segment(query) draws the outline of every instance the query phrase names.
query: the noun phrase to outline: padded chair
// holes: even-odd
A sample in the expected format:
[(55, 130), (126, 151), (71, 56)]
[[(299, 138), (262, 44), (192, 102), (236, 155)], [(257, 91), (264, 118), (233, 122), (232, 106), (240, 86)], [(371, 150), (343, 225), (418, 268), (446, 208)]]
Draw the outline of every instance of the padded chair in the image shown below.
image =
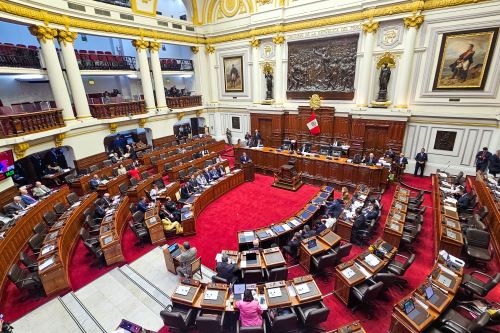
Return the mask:
[(317, 257), (312, 257), (311, 263), (315, 269), (315, 273), (318, 275), (322, 275), (329, 267), (334, 267), (337, 261), (338, 255), (339, 254), (333, 251), (329, 251)]
[(49, 211), (43, 214), (43, 219), (47, 224), (48, 226), (52, 226), (57, 220), (58, 219), (57, 214), (53, 211)]
[(82, 227), (80, 230), (79, 234), (82, 241), (86, 242), (93, 245), (94, 244), (99, 244), (99, 239), (98, 241), (97, 237), (91, 237), (91, 236), (87, 229), (86, 229)]
[(191, 263), (191, 277), (195, 275), (195, 274), (199, 272), (201, 279), (203, 279), (201, 259), (201, 257), (199, 257)]
[(218, 312), (203, 310), (203, 309), (198, 312), (196, 319), (196, 327), (199, 332), (223, 333), (223, 327), (225, 315), (225, 312)]
[(138, 210), (137, 210), (132, 214), (132, 218), (134, 222), (134, 224), (142, 224), (144, 220), (144, 213), (142, 211)]
[(227, 280), (223, 278), (218, 276), (219, 275), (213, 275), (212, 278), (211, 277), (213, 283), (221, 283), (225, 284), (230, 285), (230, 282)]
[(158, 187), (160, 191), (162, 189), (165, 188), (165, 184), (162, 179), (159, 179), (155, 181), (154, 184), (156, 184)]
[(33, 253), (38, 256), (39, 253), (44, 241), (45, 235), (41, 234), (36, 234), (32, 236), (31, 236), (29, 240), (28, 239), (28, 244)]
[(89, 168), (89, 173), (92, 173), (98, 170), (99, 169), (97, 165), (91, 165)]
[(100, 269), (105, 266), (104, 265), (104, 254), (99, 246), (99, 244), (93, 244), (89, 242), (85, 241), (84, 240), (84, 245), (88, 250), (94, 256), (94, 260), (91, 264), (92, 267), (98, 266), (96, 267)]
[(76, 181), (76, 177), (72, 174), (69, 174), (64, 177), (66, 183), (70, 185), (75, 181)]
[(7, 275), (9, 279), (14, 283), (19, 290), (27, 290), (30, 295), (43, 296), (45, 295), (44, 289), (38, 273), (33, 272), (31, 273), (24, 270), (16, 263), (11, 266), (9, 270)]
[(180, 181), (184, 181), (186, 177), (186, 173), (185, 170), (179, 170), (178, 175)]
[(46, 235), (48, 231), (48, 227), (46, 223), (45, 222), (41, 222), (37, 224), (33, 227), (33, 232), (36, 234), (41, 234), (45, 236)]
[(296, 332), (298, 328), (298, 320), (297, 315), (293, 307), (287, 308), (291, 313), (287, 314), (283, 314), (279, 315), (272, 319), (268, 310), (265, 314), (267, 321), (272, 332), (279, 333)]
[[(414, 261), (416, 256), (412, 252), (409, 257), (397, 253), (394, 259), (388, 264), (387, 269), (389, 272), (394, 274), (400, 277), (404, 275), (407, 270)], [(396, 283), (402, 290), (407, 286), (407, 281), (399, 277)], [(405, 259), (404, 261), (397, 260), (398, 257)]]
[(306, 332), (323, 331), (317, 326), (321, 323), (326, 321), (331, 310), (323, 304), (322, 300), (317, 302), (309, 303), (297, 306), (296, 310), (299, 318), (301, 322), (306, 329)]
[(103, 167), (108, 167), (112, 165), (112, 161), (108, 159), (107, 160), (103, 160), (102, 165), (103, 163)]
[(91, 215), (88, 215), (85, 217), (84, 224), (87, 228), (88, 232), (91, 234), (95, 234), (95, 235), (99, 234), (100, 230), (100, 225), (93, 219)]
[(66, 196), (66, 198), (69, 204), (72, 205), (79, 201), (80, 199), (78, 195), (74, 192), (72, 192)]
[(163, 321), (165, 326), (167, 326), (170, 332), (187, 332), (196, 317), (196, 309), (189, 307), (182, 306), (177, 304), (168, 307), (160, 312), (160, 315)]
[(60, 202), (59, 202), (55, 204), (53, 208), (56, 214), (60, 216), (61, 215), (66, 211), (67, 207), (66, 205)]
[(376, 274), (371, 278), (376, 282), (382, 282), (384, 286), (383, 287), (383, 291), (387, 291), (389, 289), (394, 285), (397, 284), (398, 279), (400, 279), (396, 274), (380, 272)]
[[(475, 295), (481, 297), (486, 297), (491, 290), (500, 282), (500, 273), (496, 273), (495, 275), (491, 276), (482, 272), (474, 271), (469, 274), (465, 274), (462, 280), (461, 288), (462, 287), (471, 299)], [(480, 279), (475, 277), (476, 274), (481, 276), (484, 278)]]
[(145, 243), (147, 242), (149, 238), (149, 234), (147, 230), (143, 227), (138, 224), (135, 224), (131, 221), (130, 220), (129, 225), (131, 229), (134, 233), (136, 237), (139, 241), (134, 245), (143, 248)]
[(138, 184), (138, 180), (134, 177), (131, 177), (130, 179), (130, 183), (131, 187), (136, 186)]
[(118, 187), (121, 194), (122, 195), (126, 195), (127, 193), (127, 191), (128, 187), (126, 183), (120, 183)]
[(265, 272), (267, 277), (267, 281), (269, 282), (282, 281), (287, 280), (288, 276), (288, 268), (285, 266), (281, 267), (277, 267), (269, 269), (265, 268)]
[(242, 275), (242, 279), (246, 284), (259, 283), (260, 283), (264, 281), (264, 275), (262, 270), (260, 269), (249, 269), (245, 270), (240, 271)]
[(145, 171), (141, 173), (141, 177), (143, 180), (148, 178), (149, 177), (149, 173), (146, 171)]
[(408, 203), (411, 204), (415, 204), (421, 200), (422, 200), (423, 196), (424, 196), (425, 192), (426, 191), (422, 190), (414, 197), (410, 197)]
[(421, 231), (423, 225), (419, 224), (416, 228), (408, 230), (404, 230), (404, 231), (401, 238), (401, 242), (400, 244), (401, 248), (406, 248), (410, 250), (412, 249), (412, 245)]
[(241, 324), (240, 320), (237, 320), (236, 331), (238, 333), (266, 333), (266, 326), (264, 320), (261, 326), (242, 327)]
[(350, 252), (352, 248), (352, 244), (350, 243), (343, 243), (339, 248), (337, 252), (337, 261), (335, 264), (335, 265), (339, 263), (340, 263), (343, 258), (349, 256)]
[[(360, 306), (364, 305), (368, 305), (368, 303), (376, 299), (378, 295), (383, 291), (384, 285), (382, 282), (373, 282), (370, 280), (366, 280), (365, 282), (355, 286), (352, 289), (352, 293), (354, 297), (358, 300), (358, 304), (352, 308), (352, 312), (356, 311)], [(368, 310), (368, 318), (371, 319), (372, 315), (371, 310), (372, 306), (367, 306)]]
[(439, 329), (445, 332), (464, 333), (476, 333), (483, 332), (483, 328), (487, 325), (490, 319), (490, 315), (488, 312), (484, 312), (484, 313), (473, 320), (469, 320), (453, 309), (449, 309), (444, 315), (442, 315), (439, 321), (442, 325)]
[(472, 229), (468, 228), (466, 232), (465, 242), (466, 248), (466, 253), (468, 258), (470, 259), (468, 263), (473, 263), (478, 264), (484, 266), (487, 262), (491, 260), (492, 256), (489, 250), (490, 236), (489, 232), (480, 230)]
[(171, 163), (167, 163), (165, 164), (164, 165), (164, 172), (167, 173), (172, 169), (172, 167)]
[(20, 253), (20, 260), (27, 269), (31, 272), (37, 272), (38, 270), (38, 263), (36, 259), (28, 254), (26, 251), (24, 251)]

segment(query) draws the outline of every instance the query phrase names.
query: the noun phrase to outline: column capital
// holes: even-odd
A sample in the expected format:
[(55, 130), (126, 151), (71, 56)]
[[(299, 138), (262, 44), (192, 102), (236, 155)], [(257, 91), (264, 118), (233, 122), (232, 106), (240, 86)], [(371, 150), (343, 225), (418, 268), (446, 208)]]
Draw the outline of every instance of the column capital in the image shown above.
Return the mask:
[(193, 54), (197, 54), (199, 51), (199, 47), (197, 46), (193, 46), (192, 45), (191, 50)]
[(404, 24), (407, 29), (412, 28), (412, 27), (417, 29), (421, 26), (424, 21), (424, 16), (422, 15), (415, 15), (415, 14), (412, 16), (403, 18), (403, 20)]
[(285, 36), (280, 34), (280, 35), (275, 36), (272, 40), (274, 44), (279, 45), (284, 44), (285, 42)]
[(161, 43), (157, 42), (149, 42), (149, 49), (152, 51), (159, 51), (160, 47), (161, 47)]
[(253, 38), (249, 42), (251, 46), (251, 47), (255, 48), (259, 48), (261, 43), (261, 41), (259, 39)]
[(135, 50), (143, 49), (147, 49), (149, 46), (150, 42), (146, 41), (142, 39), (138, 39), (136, 40), (132, 40), (132, 45), (137, 49)]
[(40, 42), (40, 39), (44, 43), (48, 40), (53, 40), (58, 34), (58, 33), (57, 29), (52, 28), (45, 26), (33, 25), (28, 28), (31, 34), (36, 37)]
[(362, 28), (365, 33), (374, 33), (378, 30), (379, 26), (379, 22), (370, 20), (369, 22), (362, 24)]
[(57, 147), (58, 148), (63, 146), (63, 142), (66, 137), (65, 133), (59, 133), (54, 136), (55, 147)]
[(207, 53), (212, 54), (215, 52), (215, 47), (212, 45), (207, 45), (205, 49)]
[(25, 143), (19, 143), (14, 146), (14, 152), (16, 156), (16, 159), (20, 159), (24, 157), (25, 155), (26, 150), (30, 148), (30, 146), (28, 142), (23, 142)]
[(58, 30), (58, 34), (57, 38), (59, 42), (65, 46), (66, 46), (66, 43), (69, 43), (74, 44), (74, 42), (78, 36), (78, 33), (67, 30)]

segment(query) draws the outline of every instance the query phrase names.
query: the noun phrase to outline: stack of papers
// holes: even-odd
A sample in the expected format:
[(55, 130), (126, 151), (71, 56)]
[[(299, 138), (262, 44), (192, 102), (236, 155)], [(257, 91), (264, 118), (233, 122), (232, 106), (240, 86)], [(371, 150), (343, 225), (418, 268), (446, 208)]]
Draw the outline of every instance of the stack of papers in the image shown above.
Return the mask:
[(191, 286), (185, 286), (181, 285), (183, 286), (178, 286), (175, 292), (177, 294), (185, 296), (189, 293), (190, 287)]
[(372, 254), (370, 254), (366, 256), (364, 260), (365, 260), (365, 262), (369, 264), (369, 265), (373, 267), (377, 266), (380, 262), (380, 261), (377, 257)]
[(270, 288), (272, 289), (268, 289), (267, 291), (269, 298), (273, 298), (282, 296), (281, 289), (279, 288)]
[(204, 297), (205, 300), (217, 300), (219, 292), (218, 290), (206, 290)]

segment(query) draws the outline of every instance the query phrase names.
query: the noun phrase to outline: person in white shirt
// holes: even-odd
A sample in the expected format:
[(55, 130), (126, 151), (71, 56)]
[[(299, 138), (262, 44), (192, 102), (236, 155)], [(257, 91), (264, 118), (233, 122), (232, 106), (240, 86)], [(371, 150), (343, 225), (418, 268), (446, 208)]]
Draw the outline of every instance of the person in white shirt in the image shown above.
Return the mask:
[(119, 175), (123, 175), (127, 174), (127, 170), (124, 166), (123, 164), (120, 164), (119, 168), (117, 170), (117, 174)]
[(38, 198), (43, 197), (50, 194), (51, 190), (40, 182), (41, 181), (37, 181), (32, 189), (32, 194)]
[(207, 182), (205, 177), (200, 173), (196, 178), (196, 181), (200, 187), (202, 187), (207, 186)]
[(158, 197), (158, 195), (159, 189), (157, 184), (153, 184), (153, 186), (149, 193), (151, 200), (156, 201)]

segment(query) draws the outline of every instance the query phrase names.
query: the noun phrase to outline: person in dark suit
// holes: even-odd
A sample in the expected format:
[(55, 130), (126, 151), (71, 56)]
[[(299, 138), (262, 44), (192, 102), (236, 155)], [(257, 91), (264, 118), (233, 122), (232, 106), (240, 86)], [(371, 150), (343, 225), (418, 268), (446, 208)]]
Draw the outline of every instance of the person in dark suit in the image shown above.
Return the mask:
[(104, 208), (109, 208), (112, 204), (113, 202), (111, 198), (109, 193), (105, 192), (102, 197), (100, 202), (101, 204)]
[(226, 173), (223, 165), (219, 165), (218, 169), (217, 167), (217, 172), (219, 175), (219, 177), (223, 177), (225, 174)]
[(358, 164), (362, 162), (362, 158), (360, 154), (356, 154), (353, 156), (352, 163), (354, 164)]
[(401, 152), (399, 156), (394, 159), (396, 160), (393, 161), (395, 177), (398, 181), (399, 180), (404, 172), (405, 169), (408, 162), (407, 158), (403, 155), (405, 154)]
[(368, 165), (374, 165), (377, 161), (373, 153), (369, 153), (369, 155), (363, 159), (362, 163), (364, 163)]
[(311, 147), (308, 145), (304, 143), (303, 143), (300, 148), (299, 151), (301, 153), (310, 153)]
[(471, 199), (469, 195), (465, 190), (461, 188), (459, 194), (460, 192), (460, 196), (457, 201), (457, 211), (459, 214), (465, 212), (469, 206), (471, 202)]
[(414, 174), (414, 176), (417, 176), (418, 171), (420, 170), (420, 177), (423, 177), (423, 175), (426, 163), (428, 159), (427, 153), (425, 153), (425, 149), (423, 147), (420, 152), (417, 154), (415, 158), (416, 162)]
[(137, 206), (138, 210), (139, 210), (145, 213), (148, 210), (149, 206), (147, 200), (147, 199), (144, 195), (138, 203)]
[(181, 190), (181, 198), (183, 199), (187, 199), (191, 196), (192, 192), (189, 190), (189, 186), (188, 183), (186, 183), (182, 185)]
[(287, 244), (288, 245), (283, 246), (284, 251), (294, 258), (298, 258), (298, 249), (300, 245), (301, 241), (301, 234), (297, 231), (292, 238)]
[(216, 264), (216, 268), (217, 276), (226, 280), (230, 283), (234, 283), (237, 279), (236, 275), (235, 274), (237, 270), (237, 268), (235, 264), (229, 262), (229, 258), (226, 254), (222, 254), (222, 261)]
[(174, 218), (170, 220), (173, 221), (181, 221), (181, 213), (179, 209), (177, 209), (177, 206), (175, 202), (169, 197), (167, 197), (165, 202), (164, 203), (165, 210), (172, 214)]
[(328, 206), (327, 204), (327, 214), (332, 216), (336, 218), (338, 218), (343, 211), (344, 209), (344, 204), (343, 200), (339, 198), (339, 199), (334, 200), (332, 204)]
[(22, 202), (27, 206), (33, 204), (37, 202), (37, 200), (31, 196), (29, 194), (27, 190), (23, 188), (20, 189), (21, 198)]
[(123, 155), (127, 158), (130, 158), (134, 160), (138, 159), (137, 158), (137, 155), (134, 148), (130, 145), (127, 144), (126, 147), (125, 151), (125, 155)]
[(204, 169), (203, 176), (208, 184), (209, 183), (212, 181), (212, 178), (209, 172), (209, 168), (208, 167)]
[(193, 193), (197, 191), (198, 191), (199, 187), (195, 177), (194, 175), (191, 175), (190, 180), (188, 182), (189, 191)]
[(476, 154), (476, 172), (480, 170), (483, 174), (485, 172), (487, 168), (492, 155), (491, 152), (489, 152), (487, 147), (484, 147), (481, 151)]
[(390, 148), (384, 153), (384, 157), (386, 158), (390, 158), (392, 160), (394, 159), (396, 155), (394, 151), (393, 152), (392, 148)]
[(262, 144), (262, 138), (260, 132), (257, 130), (255, 130), (255, 137), (254, 135), (255, 146), (258, 146)]
[(95, 191), (101, 183), (101, 180), (97, 174), (95, 174), (91, 180), (89, 182), (90, 188)]
[(26, 205), (22, 200), (20, 196), (16, 196), (13, 198), (13, 202), (10, 203), (4, 207), (4, 210), (7, 215), (14, 215), (25, 209), (26, 209)]
[(319, 220), (314, 229), (312, 230), (314, 231), (316, 235), (318, 235), (327, 228), (326, 224), (323, 220)]
[(243, 164), (250, 163), (251, 161), (251, 159), (247, 156), (246, 152), (243, 152), (242, 156), (240, 158), (240, 162)]
[(305, 225), (302, 231), (302, 238), (305, 239), (316, 235), (315, 231), (310, 229), (309, 225)]
[(500, 150), (497, 150), (495, 154), (491, 156), (489, 164), (489, 173), (496, 177), (499, 172), (500, 174)]
[(220, 177), (215, 166), (210, 170), (210, 175), (213, 180), (215, 180), (219, 178), (220, 178)]
[(363, 215), (361, 207), (358, 207), (355, 212), (355, 214), (353, 218), (352, 217), (353, 225), (351, 237), (351, 241), (352, 243), (357, 245), (361, 244), (361, 241), (358, 236), (358, 232), (366, 229), (367, 227), (366, 221), (366, 217)]
[(379, 212), (378, 208), (373, 201), (370, 201), (367, 206), (363, 211), (364, 216), (367, 221), (370, 221), (376, 218), (377, 218)]

